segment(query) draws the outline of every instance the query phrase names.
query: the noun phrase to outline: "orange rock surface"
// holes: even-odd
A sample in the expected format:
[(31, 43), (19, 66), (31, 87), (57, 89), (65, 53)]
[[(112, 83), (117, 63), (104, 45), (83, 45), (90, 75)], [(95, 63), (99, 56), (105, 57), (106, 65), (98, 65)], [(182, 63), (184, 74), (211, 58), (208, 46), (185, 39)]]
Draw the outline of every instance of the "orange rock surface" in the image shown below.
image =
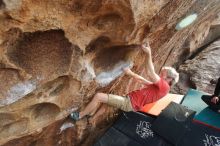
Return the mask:
[[(177, 68), (186, 59), (200, 47), (214, 39), (218, 33), (212, 32), (214, 25), (216, 29), (219, 21), (220, 4), (219, 0), (9, 0), (0, 0), (0, 145), (9, 146), (53, 146), (58, 145), (67, 146), (91, 146), (94, 141), (108, 128), (117, 115), (116, 109), (103, 105), (93, 117), (74, 123), (67, 117), (71, 112), (83, 108), (96, 92), (106, 92), (115, 94), (124, 95), (130, 91), (140, 87), (132, 79), (124, 75), (122, 71), (123, 66), (131, 66), (133, 71), (147, 78), (145, 63), (145, 55), (138, 45), (145, 39), (148, 39), (152, 48), (152, 53), (156, 71), (159, 72), (163, 65), (172, 65)], [(181, 30), (176, 30), (175, 27), (180, 20), (191, 13), (197, 13), (198, 17), (194, 23)]]

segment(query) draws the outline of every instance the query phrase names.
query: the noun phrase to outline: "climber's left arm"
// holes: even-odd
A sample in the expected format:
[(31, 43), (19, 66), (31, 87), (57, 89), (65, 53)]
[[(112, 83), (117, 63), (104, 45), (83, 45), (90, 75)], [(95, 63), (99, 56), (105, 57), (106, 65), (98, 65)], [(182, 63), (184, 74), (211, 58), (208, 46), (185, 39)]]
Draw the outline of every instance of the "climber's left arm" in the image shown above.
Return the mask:
[(153, 84), (151, 83), (153, 82), (149, 81), (143, 77), (131, 71), (130, 68), (126, 67), (128, 68), (125, 68), (123, 69), (126, 75), (133, 77), (136, 81), (142, 84), (146, 85)]

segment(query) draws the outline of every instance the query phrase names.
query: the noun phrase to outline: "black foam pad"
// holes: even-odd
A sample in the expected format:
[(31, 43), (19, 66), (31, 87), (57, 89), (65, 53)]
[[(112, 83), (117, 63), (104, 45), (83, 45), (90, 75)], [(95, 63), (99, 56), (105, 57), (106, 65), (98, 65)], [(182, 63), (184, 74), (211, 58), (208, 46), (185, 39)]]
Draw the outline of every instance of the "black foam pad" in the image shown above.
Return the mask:
[[(119, 146), (117, 145), (124, 146), (128, 146), (133, 143), (133, 146), (171, 146), (171, 144), (169, 143), (152, 131), (151, 127), (152, 123), (155, 119), (154, 118), (140, 113), (130, 112), (124, 112), (114, 124), (102, 137), (96, 144), (95, 146)], [(110, 140), (112, 142), (106, 141), (104, 140), (108, 139), (112, 139), (112, 136), (115, 140), (114, 141)], [(123, 144), (120, 142), (124, 141)], [(121, 139), (121, 141), (119, 140), (117, 139)], [(102, 145), (99, 144), (101, 143)]]
[(220, 146), (220, 130), (219, 130), (202, 125), (203, 124), (192, 123), (191, 128), (191, 130), (186, 133), (184, 137), (183, 136), (178, 145), (179, 146)]
[(113, 127), (111, 128), (106, 132), (104, 136), (100, 137), (102, 138), (98, 140), (94, 146), (143, 146), (141, 145), (137, 142), (132, 139), (119, 131)]
[(175, 145), (179, 144), (178, 143), (185, 134), (186, 132), (190, 130), (190, 126), (193, 118), (196, 112), (189, 109), (179, 104), (172, 102), (160, 113), (160, 114), (156, 120), (154, 122), (152, 128), (156, 133), (164, 138), (170, 142)]

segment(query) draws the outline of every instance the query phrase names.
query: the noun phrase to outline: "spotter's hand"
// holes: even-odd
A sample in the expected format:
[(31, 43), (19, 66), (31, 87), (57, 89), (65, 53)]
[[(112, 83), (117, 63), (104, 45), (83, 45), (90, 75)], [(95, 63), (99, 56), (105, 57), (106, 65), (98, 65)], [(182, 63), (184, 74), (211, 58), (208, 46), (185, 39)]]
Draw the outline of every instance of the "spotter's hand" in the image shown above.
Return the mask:
[(211, 101), (212, 103), (217, 104), (219, 102), (219, 98), (216, 96), (212, 98)]

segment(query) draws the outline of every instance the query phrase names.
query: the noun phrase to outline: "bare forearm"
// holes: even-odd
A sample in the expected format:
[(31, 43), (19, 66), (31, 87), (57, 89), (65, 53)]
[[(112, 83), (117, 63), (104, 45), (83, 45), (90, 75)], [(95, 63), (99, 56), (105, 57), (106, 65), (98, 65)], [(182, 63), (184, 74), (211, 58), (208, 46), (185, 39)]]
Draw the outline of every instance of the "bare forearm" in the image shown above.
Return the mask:
[(146, 52), (147, 59), (146, 60), (146, 70), (148, 73), (150, 77), (152, 82), (157, 82), (160, 78), (156, 73), (154, 67), (152, 59), (151, 52)]
[(151, 53), (151, 49), (149, 45), (148, 47), (142, 47), (142, 49), (145, 53), (146, 57), (146, 68), (149, 73), (155, 72), (154, 71), (154, 67), (152, 61)]
[(152, 61), (152, 57), (150, 56), (148, 56), (146, 62), (146, 67), (149, 73), (150, 72), (154, 72), (154, 66)]
[(141, 76), (133, 72), (129, 73), (128, 75), (133, 78), (137, 81), (144, 84), (149, 84), (153, 83), (147, 80)]

